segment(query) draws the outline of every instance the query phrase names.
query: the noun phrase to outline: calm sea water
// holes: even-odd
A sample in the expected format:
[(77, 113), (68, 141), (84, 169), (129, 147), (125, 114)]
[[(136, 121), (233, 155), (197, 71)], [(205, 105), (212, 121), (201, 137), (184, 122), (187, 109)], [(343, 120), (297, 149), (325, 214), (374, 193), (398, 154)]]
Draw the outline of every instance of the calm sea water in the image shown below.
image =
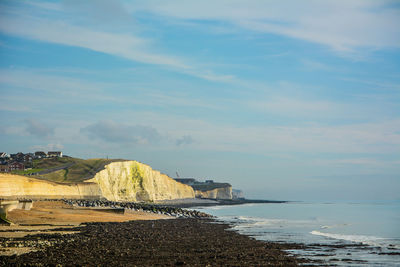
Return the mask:
[[(309, 245), (305, 250), (292, 250), (288, 252), (307, 258), (325, 261), (328, 265), (351, 266), (400, 266), (400, 250), (400, 203), (295, 203), (273, 204), (251, 204), (231, 206), (202, 207), (201, 210), (218, 217), (222, 221), (227, 222), (233, 225), (233, 229), (261, 240), (281, 242), (294, 242)], [(312, 244), (320, 244), (323, 246), (312, 246)]]

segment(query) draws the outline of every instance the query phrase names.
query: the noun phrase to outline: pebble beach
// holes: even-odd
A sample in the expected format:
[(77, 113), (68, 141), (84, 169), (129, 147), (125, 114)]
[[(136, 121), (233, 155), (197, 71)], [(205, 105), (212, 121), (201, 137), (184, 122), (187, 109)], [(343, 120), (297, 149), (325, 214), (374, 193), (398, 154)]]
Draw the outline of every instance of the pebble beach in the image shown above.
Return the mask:
[[(64, 220), (42, 220), (42, 224), (34, 223), (21, 223), (17, 226), (2, 226), (0, 230), (0, 266), (69, 266), (73, 265), (84, 266), (241, 266), (295, 266), (306, 261), (290, 255), (284, 251), (296, 248), (297, 244), (282, 244), (259, 241), (231, 230), (230, 225), (219, 222), (202, 213), (180, 209), (164, 207), (152, 207), (152, 209), (164, 210), (163, 215), (159, 210), (143, 211), (144, 206), (137, 206), (140, 210), (132, 210), (128, 213), (121, 214), (98, 210), (103, 203), (65, 201), (49, 201), (37, 202), (30, 211), (10, 211), (10, 218), (15, 219), (23, 212), (23, 217), (29, 220), (27, 214), (31, 213), (31, 217), (38, 216), (42, 218), (60, 215)], [(73, 225), (66, 215), (75, 216), (78, 211), (81, 222), (76, 221)], [(89, 206), (96, 205), (95, 210), (89, 207), (79, 207), (78, 204), (82, 206)], [(88, 216), (89, 222), (85, 222), (85, 212)], [(97, 219), (93, 217), (95, 212), (99, 212)]]
[(251, 238), (228, 230), (230, 225), (213, 223), (213, 220), (185, 218), (186, 219), (162, 220), (134, 221), (115, 223), (91, 223), (87, 225), (75, 228), (76, 234), (46, 234), (27, 236), (18, 238), (26, 243), (40, 243), (47, 242), (51, 244), (43, 249), (18, 256), (0, 256), (0, 266), (53, 266), (57, 265), (66, 266), (78, 265), (83, 266), (297, 266), (301, 261), (287, 254), (283, 249), (291, 249), (293, 245), (287, 245), (257, 241)]

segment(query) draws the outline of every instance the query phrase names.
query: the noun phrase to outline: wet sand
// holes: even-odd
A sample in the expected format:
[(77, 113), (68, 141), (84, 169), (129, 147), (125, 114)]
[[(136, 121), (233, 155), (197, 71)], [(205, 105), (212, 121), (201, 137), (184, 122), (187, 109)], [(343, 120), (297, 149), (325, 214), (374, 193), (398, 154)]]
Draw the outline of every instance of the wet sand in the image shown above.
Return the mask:
[(25, 236), (42, 235), (62, 236), (79, 233), (75, 228), (83, 223), (98, 222), (122, 222), (134, 220), (145, 220), (170, 219), (170, 216), (144, 212), (126, 210), (121, 212), (121, 210), (101, 209), (97, 209), (71, 206), (61, 201), (35, 201), (31, 210), (15, 209), (7, 213), (7, 219), (12, 222), (12, 225), (0, 225), (0, 255), (6, 256), (15, 255), (19, 255), (33, 251), (37, 251), (53, 244), (49, 242), (41, 240), (25, 242)]
[(82, 223), (91, 222), (120, 222), (132, 220), (146, 220), (165, 219), (170, 218), (169, 216), (137, 211), (131, 211), (127, 210), (121, 213), (113, 212), (108, 209), (103, 210), (83, 207), (75, 207), (67, 204), (61, 201), (38, 201), (33, 203), (32, 209), (28, 210), (17, 209), (10, 211), (7, 215), (8, 220), (18, 225), (74, 225), (76, 226)]

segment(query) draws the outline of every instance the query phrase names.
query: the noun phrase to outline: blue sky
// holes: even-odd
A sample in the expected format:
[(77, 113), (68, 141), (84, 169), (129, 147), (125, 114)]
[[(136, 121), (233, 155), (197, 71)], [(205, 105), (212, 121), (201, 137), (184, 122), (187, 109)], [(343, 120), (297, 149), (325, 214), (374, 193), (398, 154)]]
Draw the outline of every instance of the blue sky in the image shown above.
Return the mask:
[(0, 1), (0, 130), (1, 150), (11, 153), (41, 150), (60, 150), (69, 155), (84, 158), (106, 157), (136, 159), (172, 176), (178, 171), (181, 176), (226, 181), (243, 190), (248, 197), (274, 199), (309, 200), (391, 200), (400, 198), (400, 26), (400, 4), (396, 1), (354, 0), (350, 1), (247, 1), (242, 0), (198, 1), (75, 1)]

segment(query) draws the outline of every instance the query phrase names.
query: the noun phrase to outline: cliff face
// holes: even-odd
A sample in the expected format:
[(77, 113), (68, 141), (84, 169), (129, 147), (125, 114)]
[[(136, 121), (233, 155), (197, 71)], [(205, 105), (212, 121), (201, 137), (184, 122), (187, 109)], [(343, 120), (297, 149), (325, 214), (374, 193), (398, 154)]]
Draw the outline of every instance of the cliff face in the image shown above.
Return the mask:
[(232, 199), (232, 187), (229, 185), (225, 186), (211, 189), (208, 190), (204, 189), (198, 190), (200, 189), (195, 190), (195, 193), (196, 197), (201, 198), (221, 199)]
[(244, 195), (243, 191), (236, 189), (232, 189), (232, 198), (235, 199), (243, 199), (244, 197)]
[(105, 169), (97, 173), (94, 178), (81, 183), (71, 183), (65, 184), (52, 182), (23, 176), (6, 174), (0, 174), (0, 198), (12, 199), (21, 198), (30, 198), (34, 199), (47, 198), (103, 198), (114, 201), (151, 201), (190, 198), (195, 198), (194, 189), (187, 185), (182, 184), (163, 174), (154, 170), (150, 166), (134, 161), (124, 161), (111, 163), (105, 166)]
[(0, 198), (34, 198), (32, 199), (40, 198), (81, 198), (79, 199), (88, 198), (95, 198), (97, 199), (101, 197), (101, 192), (99, 186), (94, 183), (84, 183), (62, 184), (16, 175), (6, 174), (0, 174)]
[(192, 187), (177, 182), (166, 175), (154, 170), (149, 166), (136, 161), (113, 162), (105, 166), (105, 169), (97, 173), (94, 178), (87, 181), (97, 183), (101, 190), (103, 196), (109, 200), (116, 201), (150, 201), (174, 199), (191, 198), (195, 197), (194, 191)]

